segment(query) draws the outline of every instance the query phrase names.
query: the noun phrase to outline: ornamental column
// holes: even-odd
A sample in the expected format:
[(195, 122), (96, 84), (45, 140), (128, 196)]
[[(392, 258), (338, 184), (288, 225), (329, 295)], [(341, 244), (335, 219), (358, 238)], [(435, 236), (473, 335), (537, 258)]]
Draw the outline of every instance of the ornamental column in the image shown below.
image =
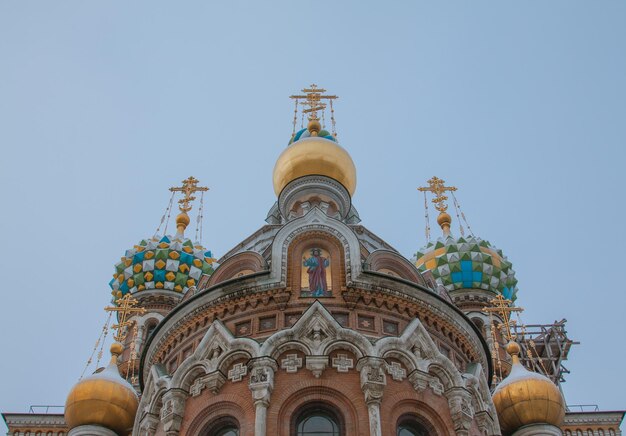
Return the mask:
[(185, 403), (188, 396), (187, 392), (181, 389), (175, 388), (168, 390), (163, 396), (163, 406), (161, 412), (161, 422), (163, 423), (163, 427), (167, 436), (178, 436), (184, 413)]
[(249, 381), (249, 388), (251, 391), (255, 407), (255, 436), (266, 436), (267, 418), (267, 408), (269, 407), (271, 394), (274, 384), (274, 374), (278, 367), (274, 359), (267, 356), (252, 360), (249, 365), (251, 369)]
[(386, 363), (384, 359), (373, 357), (366, 357), (359, 360), (357, 364), (357, 369), (360, 373), (361, 388), (364, 394), (366, 404), (368, 408), (370, 436), (382, 436), (380, 412), (380, 405), (386, 383), (386, 376), (384, 370)]

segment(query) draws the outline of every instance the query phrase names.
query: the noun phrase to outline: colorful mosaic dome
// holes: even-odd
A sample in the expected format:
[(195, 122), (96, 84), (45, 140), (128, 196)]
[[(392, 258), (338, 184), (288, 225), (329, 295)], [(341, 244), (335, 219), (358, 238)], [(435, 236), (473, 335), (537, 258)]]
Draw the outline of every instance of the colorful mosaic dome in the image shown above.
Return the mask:
[[(289, 145), (299, 140), (300, 139), (306, 138), (311, 136), (311, 132), (306, 128), (299, 130), (292, 138), (289, 142)], [(321, 130), (318, 134), (317, 136), (337, 142), (335, 137), (329, 132), (325, 130)]]
[(488, 290), (495, 293), (501, 294), (507, 299), (515, 302), (517, 290), (517, 282), (512, 265), (503, 254), (501, 250), (494, 247), (487, 241), (474, 236), (455, 238), (450, 235), (430, 243), (416, 254), (416, 265), (420, 271), (431, 271), (435, 279), (449, 291), (464, 288), (472, 288)]
[(213, 271), (213, 262), (212, 253), (199, 245), (194, 245), (191, 240), (186, 238), (181, 239), (165, 236), (160, 239), (154, 238), (143, 240), (125, 253), (120, 262), (115, 265), (114, 277), (109, 284), (111, 288), (114, 299), (120, 298), (129, 292), (134, 293), (146, 290), (161, 289), (184, 293), (190, 287), (195, 285), (203, 274), (211, 275)]

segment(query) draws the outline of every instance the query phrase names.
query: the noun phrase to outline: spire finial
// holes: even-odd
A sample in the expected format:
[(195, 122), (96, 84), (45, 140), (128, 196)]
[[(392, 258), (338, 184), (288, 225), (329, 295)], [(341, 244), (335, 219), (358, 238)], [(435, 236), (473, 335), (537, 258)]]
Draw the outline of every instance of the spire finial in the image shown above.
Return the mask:
[[(138, 303), (137, 299), (133, 298), (131, 294), (127, 293), (123, 298), (116, 300), (117, 306), (109, 307), (105, 307), (104, 311), (111, 312), (118, 312), (118, 324), (113, 324), (112, 329), (116, 330), (116, 334), (112, 337), (118, 342), (123, 342), (127, 336), (126, 327), (130, 326), (132, 322), (128, 320), (129, 315), (140, 314), (145, 314), (145, 308), (136, 307)], [(113, 345), (110, 350), (113, 354)]]
[[(317, 136), (323, 127), (320, 122), (320, 118), (317, 112), (322, 111), (322, 122), (323, 120), (323, 115), (329, 101), (331, 108), (331, 117), (333, 134), (336, 138), (334, 115), (334, 111), (332, 107), (332, 101), (339, 97), (335, 95), (325, 95), (327, 89), (319, 88), (316, 84), (311, 84), (308, 88), (301, 89), (302, 95), (291, 95), (290, 98), (296, 100), (296, 113), (298, 103), (308, 108), (302, 110), (302, 113), (307, 115), (309, 121), (307, 128), (311, 134), (311, 136)], [(297, 117), (294, 115), (294, 124)], [(295, 123), (294, 125), (294, 132), (295, 130)]]
[(200, 187), (196, 185), (200, 182), (191, 175), (189, 178), (182, 181), (182, 186), (178, 187), (172, 187), (168, 190), (172, 192), (182, 192), (184, 196), (178, 202), (181, 213), (177, 216), (176, 221), (178, 233), (181, 237), (183, 235), (186, 228), (190, 221), (190, 219), (187, 213), (192, 209), (191, 202), (197, 198), (193, 195), (195, 192), (208, 191), (209, 187)]
[(493, 307), (487, 307), (483, 309), (483, 313), (497, 313), (501, 318), (503, 323), (505, 339), (510, 342), (514, 340), (515, 338), (512, 327), (515, 325), (515, 321), (510, 319), (513, 312), (522, 312), (524, 308), (511, 306), (512, 301), (505, 298), (499, 293), (497, 296), (490, 301)]
[(512, 340), (510, 340), (507, 344), (505, 348), (505, 349), (507, 353), (511, 357), (513, 365), (514, 364), (519, 364), (520, 362), (520, 356), (521, 349), (520, 345), (516, 342)]
[(438, 223), (442, 229), (445, 236), (450, 235), (451, 216), (446, 211), (448, 207), (445, 201), (449, 199), (445, 194), (445, 192), (453, 192), (457, 190), (457, 188), (453, 186), (445, 186), (445, 181), (435, 176), (428, 180), (429, 187), (418, 187), (419, 191), (424, 192), (428, 191), (433, 193), (435, 197), (431, 200), (435, 205), (435, 207), (440, 213), (437, 219)]

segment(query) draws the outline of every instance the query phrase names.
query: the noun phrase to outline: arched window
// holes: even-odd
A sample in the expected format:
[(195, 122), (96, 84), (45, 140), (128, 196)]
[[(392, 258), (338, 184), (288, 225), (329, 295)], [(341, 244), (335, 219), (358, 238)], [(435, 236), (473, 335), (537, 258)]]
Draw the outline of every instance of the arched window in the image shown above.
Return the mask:
[(333, 411), (326, 407), (316, 405), (305, 409), (298, 415), (295, 426), (296, 430), (295, 436), (342, 436), (339, 416)]
[(239, 426), (237, 420), (231, 417), (222, 417), (212, 422), (211, 422), (201, 434), (204, 436), (239, 436)]
[(402, 417), (398, 422), (396, 436), (433, 436), (435, 433), (430, 432), (427, 426), (426, 426), (413, 417), (409, 416)]

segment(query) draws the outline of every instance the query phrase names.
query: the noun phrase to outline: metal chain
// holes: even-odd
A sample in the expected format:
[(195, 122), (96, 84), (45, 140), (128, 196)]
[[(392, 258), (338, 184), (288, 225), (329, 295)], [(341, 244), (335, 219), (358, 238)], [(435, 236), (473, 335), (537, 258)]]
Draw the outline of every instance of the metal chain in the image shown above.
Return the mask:
[(424, 199), (425, 219), (425, 231), (427, 242), (430, 242), (430, 238), (431, 232), (429, 216), (429, 208), (426, 193), (424, 190), (423, 195), (424, 193)]
[(292, 139), (295, 138), (297, 121), (297, 117), (299, 100), (296, 97), (295, 102), (294, 113), (293, 126), (292, 135)]
[(108, 333), (108, 327), (110, 322), (111, 316), (110, 312), (109, 315), (101, 331), (100, 335), (95, 344), (91, 354), (80, 376), (79, 381), (83, 378), (86, 371), (93, 361), (93, 358), (99, 346), (101, 346), (99, 353), (98, 351), (96, 366), (97, 367), (101, 359), (103, 350), (104, 342)]
[(337, 139), (336, 124), (335, 118), (334, 115), (333, 101), (331, 98), (330, 102), (331, 118), (332, 135)]
[(465, 235), (464, 229), (462, 223), (461, 224), (461, 219), (459, 215), (459, 210), (458, 203), (454, 197), (453, 198), (453, 203), (455, 210), (456, 215), (458, 223), (459, 223), (460, 235), (463, 236)]
[(451, 192), (454, 202), (459, 211), (464, 223), (467, 228), (470, 235), (475, 236), (465, 216), (459, 203), (454, 194), (454, 192)]
[(168, 205), (164, 214), (161, 219), (160, 223), (155, 232), (154, 237), (158, 236), (161, 228), (161, 227), (165, 221), (166, 223), (164, 231), (164, 234), (166, 234), (172, 207), (175, 193), (173, 191), (168, 204)]

